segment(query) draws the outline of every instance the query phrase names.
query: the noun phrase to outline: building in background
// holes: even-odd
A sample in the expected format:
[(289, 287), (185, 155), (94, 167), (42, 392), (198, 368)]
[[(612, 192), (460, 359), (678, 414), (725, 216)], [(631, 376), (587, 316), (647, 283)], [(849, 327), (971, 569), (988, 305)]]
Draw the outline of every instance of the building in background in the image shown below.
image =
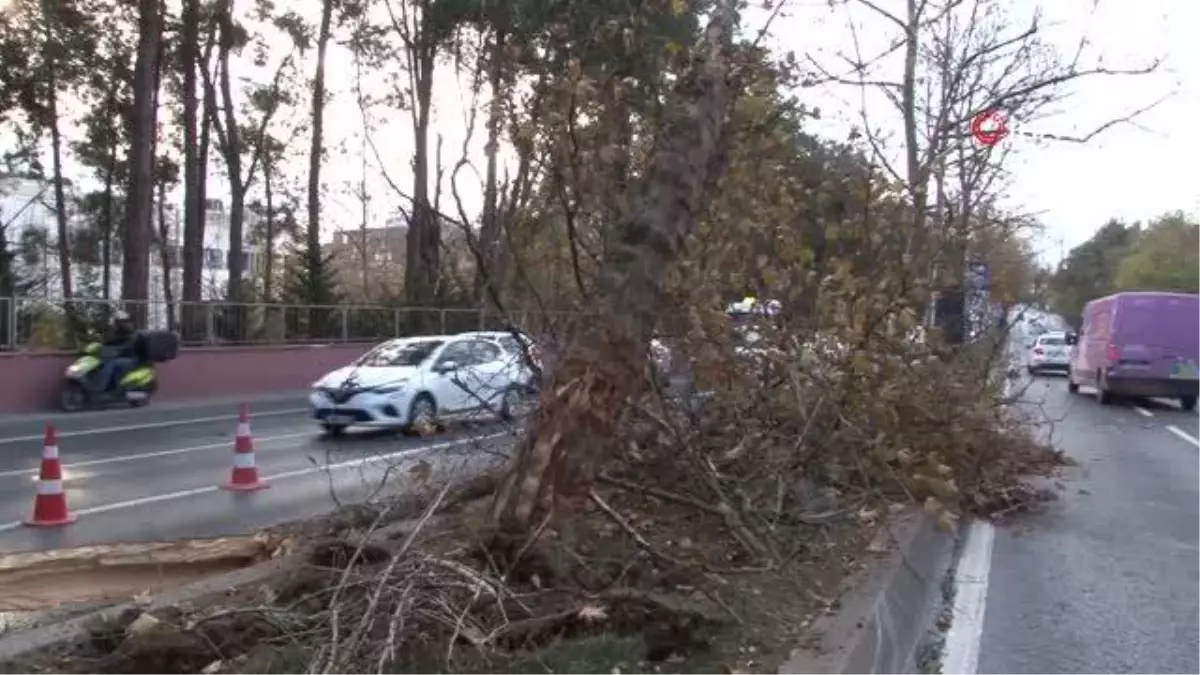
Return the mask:
[[(0, 234), (8, 252), (13, 256), (13, 267), (24, 295), (15, 304), (61, 302), (62, 287), (57, 248), (57, 226), (53, 204), (53, 190), (48, 182), (29, 177), (0, 175)], [(167, 326), (166, 300), (179, 301), (182, 293), (182, 217), (179, 205), (166, 203), (161, 210), (155, 209), (154, 237), (151, 243), (149, 291), (151, 310), (147, 321), (154, 327)], [(113, 302), (121, 297), (122, 251), (119, 238), (111, 243), (107, 301), (104, 300), (103, 268), (99, 251), (102, 244), (83, 234), (85, 226), (80, 214), (73, 209), (69, 216), (74, 248), (71, 274), (76, 299), (98, 303)], [(224, 297), (228, 282), (229, 213), (221, 199), (208, 199), (203, 254), (202, 299), (217, 300)], [(248, 208), (244, 224), (243, 275), (251, 283), (256, 270), (256, 252), (250, 236), (258, 217)], [(74, 205), (76, 195), (68, 192), (68, 201)], [(160, 212), (165, 223), (158, 222)]]
[(349, 301), (365, 303), (398, 297), (402, 290), (407, 247), (406, 242), (408, 227), (400, 218), (391, 218), (384, 227), (337, 231), (334, 235), (333, 241), (324, 247), (324, 253), (330, 257), (339, 289)]

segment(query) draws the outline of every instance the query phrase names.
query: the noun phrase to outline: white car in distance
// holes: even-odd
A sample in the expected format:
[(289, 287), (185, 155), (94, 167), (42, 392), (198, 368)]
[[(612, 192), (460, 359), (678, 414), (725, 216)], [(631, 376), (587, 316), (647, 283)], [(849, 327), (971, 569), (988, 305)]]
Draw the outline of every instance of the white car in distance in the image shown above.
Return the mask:
[(505, 419), (511, 418), (523, 395), (521, 358), (504, 350), (498, 340), (475, 334), (400, 338), (381, 343), (351, 364), (326, 375), (313, 384), (310, 397), (313, 418), (331, 435), (341, 435), (349, 426), (409, 429), (489, 411)]

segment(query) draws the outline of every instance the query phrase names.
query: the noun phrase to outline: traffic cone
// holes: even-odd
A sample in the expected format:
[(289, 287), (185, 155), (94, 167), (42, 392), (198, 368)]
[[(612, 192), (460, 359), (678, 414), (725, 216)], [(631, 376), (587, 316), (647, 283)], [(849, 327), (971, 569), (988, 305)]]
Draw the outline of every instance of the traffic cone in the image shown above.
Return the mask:
[(244, 403), (240, 409), (234, 449), (234, 459), (232, 472), (230, 480), (222, 485), (222, 489), (237, 491), (251, 491), (269, 487), (267, 482), (260, 479), (257, 470), (250, 428), (248, 407)]
[(77, 516), (68, 509), (63, 488), (62, 468), (58, 453), (57, 434), (53, 425), (47, 423), (36, 497), (32, 514), (24, 522), (27, 526), (50, 527), (67, 525), (77, 521)]

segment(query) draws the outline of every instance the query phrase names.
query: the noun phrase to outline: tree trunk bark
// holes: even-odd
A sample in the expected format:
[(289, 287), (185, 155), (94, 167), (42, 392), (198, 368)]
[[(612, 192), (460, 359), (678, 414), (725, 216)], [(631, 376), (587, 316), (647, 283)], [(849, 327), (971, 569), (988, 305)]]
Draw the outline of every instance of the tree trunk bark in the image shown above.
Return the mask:
[(172, 284), (172, 275), (173, 267), (171, 259), (172, 243), (170, 237), (170, 230), (166, 215), (166, 181), (160, 181), (158, 187), (158, 237), (163, 289), (163, 297), (166, 310), (167, 326), (170, 331), (176, 330), (176, 324), (174, 310), (174, 294)]
[(117, 144), (114, 140), (110, 147), (106, 165), (103, 192), (103, 211), (101, 225), (102, 234), (101, 251), (102, 277), (102, 298), (107, 301), (111, 299), (112, 245), (113, 234), (115, 177), (117, 158)]
[[(230, 67), (230, 56), (234, 44), (233, 23), (233, 0), (223, 0), (220, 11), (219, 83), (224, 123), (224, 140), (223, 155), (229, 177), (230, 195), (228, 252), (227, 269), (228, 275), (227, 300), (233, 303), (243, 302), (243, 230), (245, 206), (245, 192), (250, 177), (243, 177), (242, 166), (243, 144), (235, 113), (235, 104), (232, 93), (232, 75)], [(234, 320), (235, 331), (243, 322)], [(232, 338), (239, 339), (244, 336), (237, 335)]]
[(267, 303), (273, 302), (273, 289), (275, 223), (273, 173), (273, 157), (271, 152), (265, 152), (263, 162), (263, 176), (265, 203), (265, 240), (263, 248), (264, 259), (263, 264), (263, 301)]
[(680, 80), (664, 109), (657, 151), (642, 195), (631, 215), (621, 223), (601, 264), (596, 307), (576, 330), (564, 359), (553, 368), (553, 382), (544, 389), (539, 415), (497, 495), (493, 511), (502, 547), (528, 537), (544, 517), (587, 497), (597, 467), (605, 458), (593, 448), (581, 453), (581, 438), (599, 442), (612, 437), (622, 407), (641, 386), (649, 336), (661, 307), (662, 282), (667, 265), (678, 257), (701, 212), (703, 195), (713, 176), (722, 168), (721, 139), (732, 98), (728, 81), (731, 38), (738, 20), (737, 0), (720, 0), (689, 73)]
[(502, 294), (507, 271), (501, 267), (504, 260), (502, 226), (498, 210), (498, 149), (503, 120), (503, 63), (506, 34), (502, 29), (496, 29), (490, 58), (488, 79), (492, 97), (487, 124), (485, 187), (479, 240), (480, 246), (480, 265), (476, 272), (474, 292), (480, 308), (486, 308), (494, 297), (502, 301)]
[[(182, 267), (182, 296), (184, 301), (196, 302), (200, 300), (202, 264), (203, 232), (202, 198), (204, 177), (201, 170), (199, 140), (199, 103), (197, 97), (198, 80), (197, 75), (199, 43), (199, 0), (183, 0), (180, 53), (183, 80), (182, 105), (182, 127), (184, 160), (183, 175), (184, 187)], [(185, 308), (185, 324), (190, 324), (190, 318)]]
[(425, 43), (431, 38), (423, 28), (416, 39), (418, 43), (412, 47), (415, 54), (417, 101), (413, 116), (414, 141), (413, 180), (413, 212), (407, 239), (405, 286), (407, 300), (411, 306), (428, 307), (435, 305), (434, 295), (440, 268), (440, 225), (430, 203), (429, 184), (429, 128), (435, 55), (434, 47)]
[(134, 93), (133, 118), (129, 156), (130, 175), (123, 242), (122, 279), (122, 298), (135, 303), (130, 309), (135, 313), (135, 320), (145, 325), (145, 303), (148, 299), (149, 271), (149, 245), (152, 233), (154, 186), (154, 148), (157, 114), (155, 106), (156, 65), (159, 59), (162, 28), (159, 0), (138, 0), (139, 20), (139, 35), (133, 82)]
[(323, 137), (326, 88), (326, 74), (325, 70), (327, 47), (331, 36), (333, 0), (323, 0), (322, 11), (317, 43), (317, 60), (314, 77), (311, 112), (312, 130), (309, 158), (309, 168), (307, 194), (306, 264), (310, 271), (316, 271), (321, 265), (320, 234), (320, 173), (323, 150)]
[[(54, 55), (53, 14), (53, 6), (44, 0), (41, 7), (43, 32), (42, 55), (45, 63), (47, 95), (46, 101), (49, 129), (51, 139), (53, 183), (57, 232), (57, 248), (61, 281), (61, 291), (63, 298), (68, 300), (73, 297), (73, 286), (71, 276), (71, 244), (65, 192), (63, 183), (62, 148), (62, 137), (59, 123), (57, 62)], [(72, 315), (75, 308), (72, 303), (67, 303), (68, 315)]]

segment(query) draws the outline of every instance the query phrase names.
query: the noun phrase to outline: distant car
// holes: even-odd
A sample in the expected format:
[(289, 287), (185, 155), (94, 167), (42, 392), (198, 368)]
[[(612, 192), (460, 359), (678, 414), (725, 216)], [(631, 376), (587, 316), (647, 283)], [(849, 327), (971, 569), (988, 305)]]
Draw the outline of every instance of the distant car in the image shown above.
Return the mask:
[(424, 424), (428, 425), (480, 411), (488, 411), (510, 419), (519, 405), (528, 373), (514, 355), (501, 346), (499, 339), (475, 334), (394, 339), (380, 344), (353, 363), (330, 373), (314, 383), (310, 395), (312, 416), (328, 434), (340, 435), (350, 426), (405, 429)]
[(1048, 371), (1066, 372), (1069, 367), (1069, 349), (1066, 332), (1046, 332), (1036, 338), (1028, 354), (1027, 367), (1028, 372), (1033, 375)]
[(1094, 387), (1101, 404), (1110, 404), (1119, 396), (1176, 398), (1185, 410), (1194, 410), (1200, 388), (1198, 365), (1200, 358), (1200, 295), (1166, 292), (1123, 292), (1090, 301), (1084, 308), (1082, 329), (1078, 336), (1069, 335), (1069, 342), (1074, 344), (1070, 359), (1068, 389), (1074, 394), (1082, 384)]

